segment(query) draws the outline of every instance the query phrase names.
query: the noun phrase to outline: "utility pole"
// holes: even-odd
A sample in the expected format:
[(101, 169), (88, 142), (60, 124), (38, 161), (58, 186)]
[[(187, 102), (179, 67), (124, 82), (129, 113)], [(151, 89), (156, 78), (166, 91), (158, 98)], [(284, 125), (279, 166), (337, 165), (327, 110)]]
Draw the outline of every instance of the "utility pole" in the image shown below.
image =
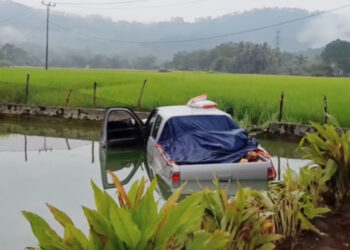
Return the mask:
[(281, 30), (278, 29), (276, 32), (276, 36), (275, 40), (276, 38), (275, 43), (276, 49), (278, 49), (279, 51), (280, 47), (280, 36)]
[(277, 30), (276, 31), (276, 36), (275, 40), (276, 38), (275, 42), (276, 44), (275, 43), (277, 54), (277, 63), (280, 64), (281, 62), (280, 44), (281, 36), (281, 30), (279, 29)]
[(42, 5), (46, 6), (47, 10), (47, 17), (46, 34), (46, 54), (45, 69), (48, 70), (48, 58), (49, 42), (49, 15), (50, 7), (54, 7), (57, 5), (54, 3), (50, 3), (52, 2), (45, 3), (44, 0), (42, 1)]

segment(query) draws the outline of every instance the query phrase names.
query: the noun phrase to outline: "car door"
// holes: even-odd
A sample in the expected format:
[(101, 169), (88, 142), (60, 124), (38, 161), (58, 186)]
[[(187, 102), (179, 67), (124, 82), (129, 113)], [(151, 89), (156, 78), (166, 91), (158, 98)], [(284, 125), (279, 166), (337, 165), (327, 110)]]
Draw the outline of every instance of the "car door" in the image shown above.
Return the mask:
[(149, 135), (147, 141), (147, 152), (152, 155), (154, 154), (155, 147), (157, 143), (156, 141), (160, 126), (162, 121), (162, 117), (158, 114), (156, 113), (150, 118), (149, 129)]
[(162, 161), (160, 153), (158, 149), (156, 148), (157, 140), (158, 133), (160, 133), (159, 129), (162, 122), (162, 118), (159, 114), (155, 114), (154, 117), (154, 121), (149, 121), (153, 124), (150, 130), (150, 135), (148, 136), (147, 147), (147, 158), (148, 162), (156, 172), (157, 172), (161, 171), (162, 165)]
[(118, 147), (129, 146), (135, 146), (144, 145), (145, 141), (146, 142), (144, 125), (142, 121), (131, 109), (127, 108), (110, 108), (106, 110), (100, 142), (101, 142), (102, 146), (114, 146)]

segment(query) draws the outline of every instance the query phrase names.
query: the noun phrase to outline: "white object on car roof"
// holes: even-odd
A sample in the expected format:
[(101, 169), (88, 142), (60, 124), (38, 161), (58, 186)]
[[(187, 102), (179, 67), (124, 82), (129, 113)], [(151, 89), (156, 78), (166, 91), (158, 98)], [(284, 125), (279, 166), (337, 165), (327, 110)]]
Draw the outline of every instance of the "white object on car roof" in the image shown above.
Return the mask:
[(214, 102), (207, 99), (207, 94), (203, 94), (203, 95), (193, 98), (187, 103), (187, 106), (194, 108), (198, 108), (207, 109), (215, 108), (219, 105), (218, 104)]
[(203, 115), (224, 115), (230, 117), (230, 115), (216, 108), (205, 109), (197, 108), (193, 108), (189, 106), (183, 105), (179, 105), (177, 106), (169, 106), (161, 107), (157, 108), (158, 112), (158, 114), (162, 116), (164, 120), (166, 120), (172, 117), (181, 116)]

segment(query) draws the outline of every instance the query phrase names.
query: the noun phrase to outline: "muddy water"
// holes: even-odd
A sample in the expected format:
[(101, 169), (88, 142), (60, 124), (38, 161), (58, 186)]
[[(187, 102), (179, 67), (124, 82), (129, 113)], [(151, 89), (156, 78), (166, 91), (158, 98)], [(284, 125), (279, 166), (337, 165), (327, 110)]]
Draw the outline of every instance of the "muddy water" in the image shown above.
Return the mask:
[[(21, 210), (28, 210), (39, 214), (47, 220), (57, 231), (61, 232), (58, 224), (53, 219), (45, 205), (45, 201), (64, 211), (73, 218), (76, 225), (86, 231), (88, 227), (80, 206), (94, 207), (93, 195), (89, 184), (92, 179), (98, 186), (107, 190), (111, 195), (115, 193), (111, 181), (105, 173), (107, 169), (114, 171), (120, 177), (127, 190), (134, 181), (144, 177), (149, 179), (149, 172), (142, 149), (132, 149), (108, 151), (99, 150), (98, 138), (99, 134), (99, 124), (71, 124), (48, 121), (8, 120), (0, 119), (0, 235), (1, 249), (22, 249), (27, 246), (36, 246), (36, 240), (32, 235), (30, 226), (21, 214)], [(296, 170), (306, 164), (295, 151), (297, 143), (274, 140), (260, 140), (261, 144), (273, 155), (273, 162), (282, 175), (287, 165)], [(169, 190), (161, 184), (158, 190), (160, 199), (168, 194)]]

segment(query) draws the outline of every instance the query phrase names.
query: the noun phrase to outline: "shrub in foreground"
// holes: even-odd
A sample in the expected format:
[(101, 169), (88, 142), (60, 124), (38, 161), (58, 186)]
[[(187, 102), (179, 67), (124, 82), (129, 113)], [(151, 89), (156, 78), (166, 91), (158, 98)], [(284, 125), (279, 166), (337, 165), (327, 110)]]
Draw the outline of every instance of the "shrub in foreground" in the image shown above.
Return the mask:
[(279, 234), (283, 236), (282, 240), (289, 240), (293, 245), (297, 243), (297, 240), (303, 230), (310, 230), (320, 235), (325, 235), (311, 223), (314, 218), (322, 216), (331, 210), (322, 202), (321, 195), (328, 190), (326, 183), (332, 176), (332, 171), (326, 170), (316, 167), (307, 166), (300, 169), (299, 175), (290, 168), (287, 169), (281, 182), (270, 182), (268, 191), (253, 191), (253, 205), (260, 208), (266, 214), (270, 214), (272, 220), (275, 227), (275, 233)]
[(328, 165), (332, 167), (331, 171), (334, 171), (335, 173), (329, 183), (330, 191), (327, 196), (333, 196), (337, 202), (337, 204), (329, 204), (339, 207), (344, 201), (349, 194), (350, 190), (350, 129), (347, 133), (338, 127), (331, 125), (321, 125), (316, 123), (312, 123), (313, 127), (316, 129), (317, 133), (307, 133), (300, 144), (301, 149), (305, 152), (304, 158), (311, 160), (322, 168), (326, 170)]
[(271, 230), (274, 226), (268, 218), (259, 214), (259, 210), (248, 206), (248, 200), (251, 190), (239, 187), (236, 197), (232, 199), (227, 199), (226, 192), (217, 185), (217, 191), (213, 192), (208, 189), (191, 195), (180, 201), (179, 200), (182, 188), (177, 189), (159, 210), (158, 204), (154, 199), (154, 191), (157, 183), (154, 179), (149, 187), (145, 188), (146, 183), (145, 179), (134, 183), (127, 194), (116, 176), (110, 173), (118, 191), (117, 202), (108, 194), (102, 191), (92, 182), (96, 206), (96, 210), (82, 207), (90, 226), (90, 232), (88, 237), (75, 227), (72, 221), (66, 214), (50, 205), (47, 205), (55, 218), (64, 228), (64, 237), (60, 236), (39, 216), (30, 212), (23, 212), (23, 214), (30, 223), (34, 234), (38, 240), (40, 249), (152, 249), (234, 249), (251, 250), (255, 249), (268, 250), (274, 248), (274, 243), (281, 236), (271, 233)]

